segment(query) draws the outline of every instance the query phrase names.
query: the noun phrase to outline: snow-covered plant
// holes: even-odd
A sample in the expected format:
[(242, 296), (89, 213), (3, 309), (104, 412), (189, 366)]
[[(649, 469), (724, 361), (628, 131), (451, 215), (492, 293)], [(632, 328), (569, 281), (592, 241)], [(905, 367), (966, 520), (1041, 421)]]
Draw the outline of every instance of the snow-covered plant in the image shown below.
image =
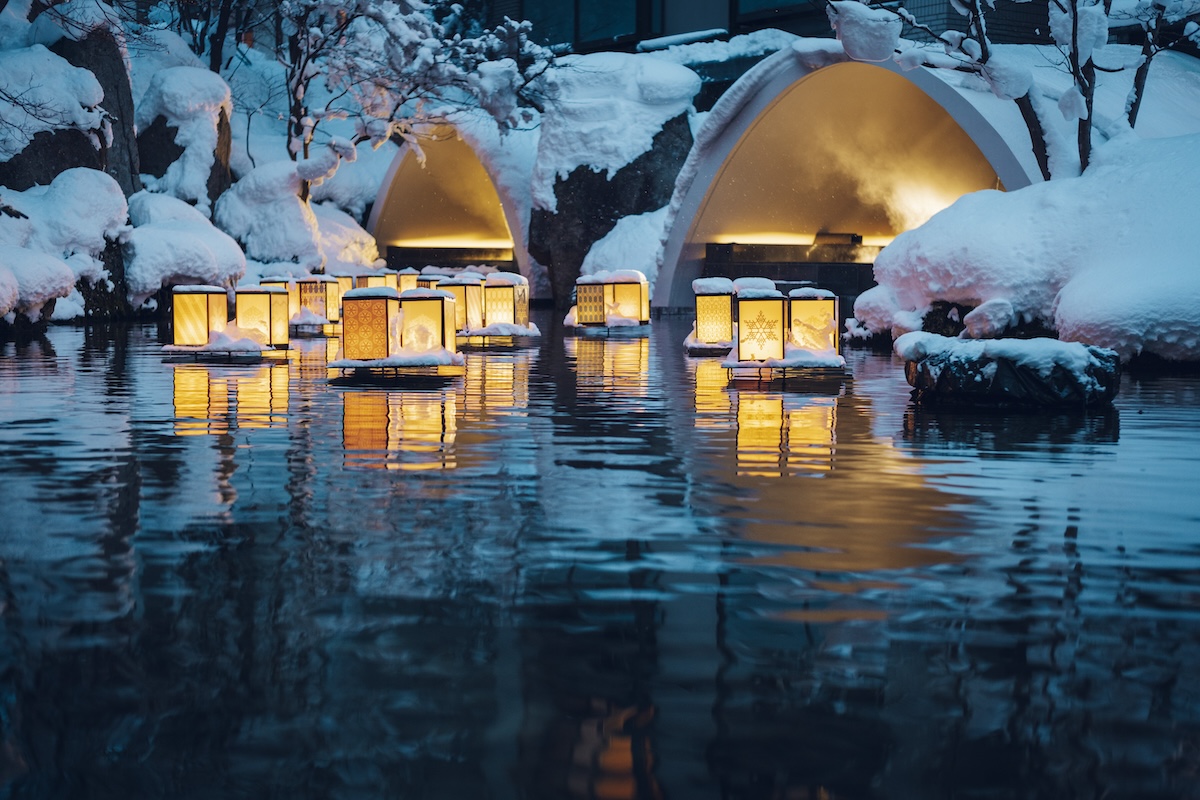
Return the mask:
[[(502, 25), (476, 36), (449, 34), (462, 7), (443, 2), (429, 4), (416, 0), (282, 0), (279, 7), (286, 46), (280, 56), (284, 66), (289, 100), (288, 149), (293, 160), (308, 159), (321, 122), (338, 117), (355, 121), (356, 141), (377, 145), (394, 137), (416, 144), (414, 130), (420, 123), (442, 116), (450, 109), (480, 107), (503, 124), (512, 125), (519, 120), (520, 93), (549, 65), (549, 53), (529, 41), (530, 24), (506, 19)], [(315, 80), (322, 80), (328, 90), (317, 102), (311, 89)]]
[(1116, 24), (1137, 24), (1142, 30), (1140, 59), (1137, 65), (1133, 84), (1126, 106), (1126, 114), (1131, 127), (1136, 125), (1152, 59), (1160, 52), (1180, 47), (1189, 43), (1193, 46), (1200, 46), (1200, 0), (1135, 0), (1132, 6), (1125, 4), (1111, 8), (1109, 18)]

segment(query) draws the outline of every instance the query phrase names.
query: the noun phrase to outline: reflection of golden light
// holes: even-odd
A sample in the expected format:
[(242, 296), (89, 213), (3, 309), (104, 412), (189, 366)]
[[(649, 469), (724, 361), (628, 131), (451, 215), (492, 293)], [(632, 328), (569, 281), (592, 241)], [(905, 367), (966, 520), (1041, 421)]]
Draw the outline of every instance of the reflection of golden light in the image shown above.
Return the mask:
[(812, 351), (827, 351), (840, 352), (839, 331), (839, 305), (837, 297), (820, 297), (804, 298), (794, 297), (789, 299), (790, 319), (790, 331), (792, 343), (801, 348)]
[(743, 391), (737, 394), (737, 454), (738, 474), (779, 477), (807, 472), (827, 472), (832, 469), (836, 399)]
[(407, 296), (401, 298), (400, 305), (402, 318), (401, 329), (401, 344), (406, 351), (425, 352), (443, 348), (451, 352), (456, 352), (456, 303), (450, 297), (415, 297)]
[(180, 436), (227, 433), (230, 429), (230, 420), (236, 420), (237, 428), (252, 429), (286, 425), (289, 400), (289, 367), (285, 364), (261, 368), (248, 372), (240, 371), (230, 374), (215, 374), (207, 367), (189, 365), (176, 367), (173, 374), (173, 396), (176, 434)]
[(616, 391), (637, 396), (646, 396), (648, 388), (649, 340), (643, 337), (626, 339), (580, 337), (564, 340), (567, 356), (574, 360), (576, 373), (581, 387), (590, 386), (605, 391)]
[(747, 299), (741, 298), (737, 299), (738, 324), (737, 361), (762, 361), (768, 359), (782, 359), (784, 355), (786, 314), (786, 300), (781, 296), (777, 298)]
[(348, 391), (343, 393), (343, 442), (345, 463), (349, 467), (403, 470), (452, 469), (457, 465), (454, 449), (456, 434), (456, 399), (453, 392), (406, 392)]
[(455, 136), (452, 128), (443, 127), (419, 144), (425, 158), (423, 165), (411, 149), (404, 157), (396, 171), (380, 210), (373, 233), (379, 242), (398, 247), (436, 248), (513, 248), (514, 240), (507, 223), (500, 198), (484, 166), (470, 145)]
[(695, 340), (705, 344), (715, 344), (731, 342), (733, 338), (732, 328), (733, 320), (732, 310), (733, 306), (733, 295), (728, 294), (696, 295), (696, 311)]
[(727, 390), (728, 380), (728, 372), (716, 359), (705, 359), (688, 363), (694, 364), (695, 376), (695, 397), (696, 417), (695, 424), (697, 428), (726, 426), (732, 405), (730, 396)]
[(491, 416), (523, 415), (528, 405), (528, 385), (530, 362), (530, 354), (526, 351), (509, 354), (494, 354), (468, 353), (466, 358), (462, 408), (465, 419), (479, 419)]
[(623, 706), (594, 698), (589, 714), (576, 721), (577, 731), (570, 740), (570, 761), (562, 790), (563, 796), (591, 800), (634, 800), (640, 797), (661, 797), (663, 792), (655, 777), (655, 760), (648, 731), (654, 717), (654, 707)]
[(289, 291), (278, 287), (240, 287), (235, 292), (235, 322), (239, 330), (244, 334), (249, 333), (256, 336), (260, 343), (278, 346), (289, 344)]
[(223, 381), (214, 381), (208, 368), (200, 366), (178, 366), (173, 371), (174, 433), (179, 436), (215, 434), (228, 432), (228, 385)]
[(234, 380), (237, 403), (237, 418), (239, 428), (268, 428), (279, 419), (286, 419), (289, 400), (289, 370), (286, 364), (260, 369), (248, 374), (239, 374)]
[(790, 408), (787, 413), (787, 464), (792, 473), (802, 470), (824, 472), (832, 469), (835, 442), (836, 398), (807, 398), (804, 405), (797, 408)]
[[(357, 361), (369, 361), (387, 358), (397, 352), (400, 344), (396, 330), (400, 309), (400, 300), (394, 296), (383, 296), (371, 293), (379, 290), (363, 290), (355, 289), (342, 298), (342, 358)], [(358, 292), (366, 292), (365, 297)]]
[(322, 275), (299, 279), (296, 283), (299, 290), (300, 307), (308, 310), (317, 316), (323, 317), (332, 322), (339, 322), (339, 312), (341, 293), (339, 281), (334, 277)]
[(176, 287), (173, 292), (172, 305), (173, 344), (183, 346), (202, 346), (208, 344), (211, 333), (224, 331), (228, 318), (228, 295), (224, 289), (217, 287)]
[(781, 476), (783, 414), (783, 398), (778, 394), (771, 395), (740, 392), (738, 396), (737, 423), (737, 462), (739, 475)]
[(287, 277), (269, 277), (260, 280), (259, 285), (266, 287), (272, 287), (281, 288), (287, 291), (288, 295), (288, 316), (289, 320), (297, 314), (301, 308), (301, 304), (299, 288), (295, 279)]

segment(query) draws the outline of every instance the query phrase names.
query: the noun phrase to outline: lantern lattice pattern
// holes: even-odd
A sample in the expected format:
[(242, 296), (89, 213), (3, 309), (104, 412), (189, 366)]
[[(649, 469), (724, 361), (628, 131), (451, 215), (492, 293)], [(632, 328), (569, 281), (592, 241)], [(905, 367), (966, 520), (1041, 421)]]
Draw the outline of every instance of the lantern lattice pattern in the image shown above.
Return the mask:
[(696, 295), (696, 340), (705, 344), (716, 344), (729, 342), (733, 340), (732, 325), (732, 294), (720, 294), (718, 295)]
[(299, 292), (300, 306), (318, 316), (326, 318), (331, 322), (339, 322), (339, 311), (341, 294), (339, 282), (331, 277), (320, 276), (297, 280)]
[(500, 324), (512, 324), (527, 327), (529, 323), (528, 304), (528, 288), (526, 284), (517, 283), (513, 284), (496, 285), (490, 284), (485, 286), (485, 299), (486, 303), (485, 320), (487, 325)]
[(394, 323), (401, 308), (397, 297), (371, 293), (366, 296), (357, 296), (352, 292), (342, 299), (342, 358), (357, 361), (369, 361), (387, 358), (399, 349), (395, 338)]

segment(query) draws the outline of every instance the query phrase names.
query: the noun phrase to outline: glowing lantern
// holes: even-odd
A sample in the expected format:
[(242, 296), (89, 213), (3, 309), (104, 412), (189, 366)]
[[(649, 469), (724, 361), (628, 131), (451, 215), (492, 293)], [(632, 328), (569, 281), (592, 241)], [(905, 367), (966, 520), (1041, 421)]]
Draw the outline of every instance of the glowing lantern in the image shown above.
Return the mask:
[(242, 332), (257, 331), (257, 338), (264, 344), (286, 347), (289, 342), (288, 323), (289, 291), (279, 287), (238, 287), (235, 293), (235, 323)]
[(447, 276), (441, 275), (420, 273), (416, 282), (417, 288), (424, 289), (436, 289), (441, 281), (445, 280)]
[(450, 292), (454, 297), (456, 309), (456, 329), (462, 331), (483, 328), (483, 310), (484, 276), (477, 273), (467, 271), (442, 281), (438, 285), (438, 289)]
[(809, 288), (793, 289), (789, 294), (790, 333), (793, 344), (806, 350), (839, 352), (839, 300), (831, 291)]
[(172, 302), (173, 340), (175, 345), (199, 346), (208, 345), (212, 333), (225, 330), (228, 318), (228, 297), (226, 289), (214, 286), (179, 286), (174, 288)]
[(355, 288), (389, 288), (398, 291), (398, 283), (396, 271), (384, 269), (377, 272), (360, 274), (355, 277)]
[(355, 287), (355, 275), (348, 273), (340, 272), (338, 273), (329, 273), (338, 281), (339, 291), (339, 297), (344, 295)]
[(787, 300), (768, 279), (742, 279), (735, 282), (738, 320), (737, 361), (759, 361), (784, 358), (787, 316)]
[(285, 289), (288, 294), (288, 318), (289, 320), (299, 312), (301, 307), (299, 290), (295, 279), (287, 276), (275, 276), (264, 278), (260, 280), (259, 285), (266, 287), (276, 287)]
[(456, 351), (456, 303), (452, 294), (439, 290), (414, 289), (400, 295), (400, 306), (402, 313), (401, 340), (404, 350), (412, 352), (424, 352), (444, 349), (452, 353)]
[(733, 282), (727, 278), (704, 278), (693, 281), (693, 287), (696, 297), (695, 340), (703, 344), (718, 344), (731, 342), (733, 338), (733, 301), (734, 289)]
[(331, 322), (338, 322), (340, 317), (339, 311), (341, 299), (341, 292), (338, 279), (324, 275), (316, 275), (296, 280), (301, 308), (308, 310), (315, 315), (327, 319)]
[(401, 293), (413, 289), (418, 288), (418, 279), (420, 275), (419, 271), (410, 267), (397, 271), (398, 291)]
[(649, 322), (650, 305), (649, 286), (644, 274), (636, 270), (618, 270), (579, 277), (576, 282), (576, 320), (581, 325), (606, 325), (615, 319), (645, 324)]
[(528, 281), (520, 274), (498, 272), (489, 274), (486, 279), (484, 288), (485, 302), (485, 323), (489, 326), (496, 324), (510, 324), (528, 327), (529, 323), (528, 294)]
[(353, 289), (342, 296), (342, 359), (358, 361), (369, 361), (387, 358), (400, 350), (400, 342), (397, 333), (397, 320), (400, 309), (399, 295), (388, 287)]

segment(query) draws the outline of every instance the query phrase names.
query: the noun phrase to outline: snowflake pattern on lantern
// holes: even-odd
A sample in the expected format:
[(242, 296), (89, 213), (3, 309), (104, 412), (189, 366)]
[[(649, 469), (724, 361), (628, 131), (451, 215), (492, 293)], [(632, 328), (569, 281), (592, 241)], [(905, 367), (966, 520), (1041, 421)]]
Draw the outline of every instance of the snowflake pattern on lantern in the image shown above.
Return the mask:
[(761, 347), (765, 347), (768, 342), (776, 339), (775, 333), (778, 326), (778, 320), (766, 318), (760, 309), (757, 317), (741, 324), (741, 335), (748, 341), (755, 342)]

